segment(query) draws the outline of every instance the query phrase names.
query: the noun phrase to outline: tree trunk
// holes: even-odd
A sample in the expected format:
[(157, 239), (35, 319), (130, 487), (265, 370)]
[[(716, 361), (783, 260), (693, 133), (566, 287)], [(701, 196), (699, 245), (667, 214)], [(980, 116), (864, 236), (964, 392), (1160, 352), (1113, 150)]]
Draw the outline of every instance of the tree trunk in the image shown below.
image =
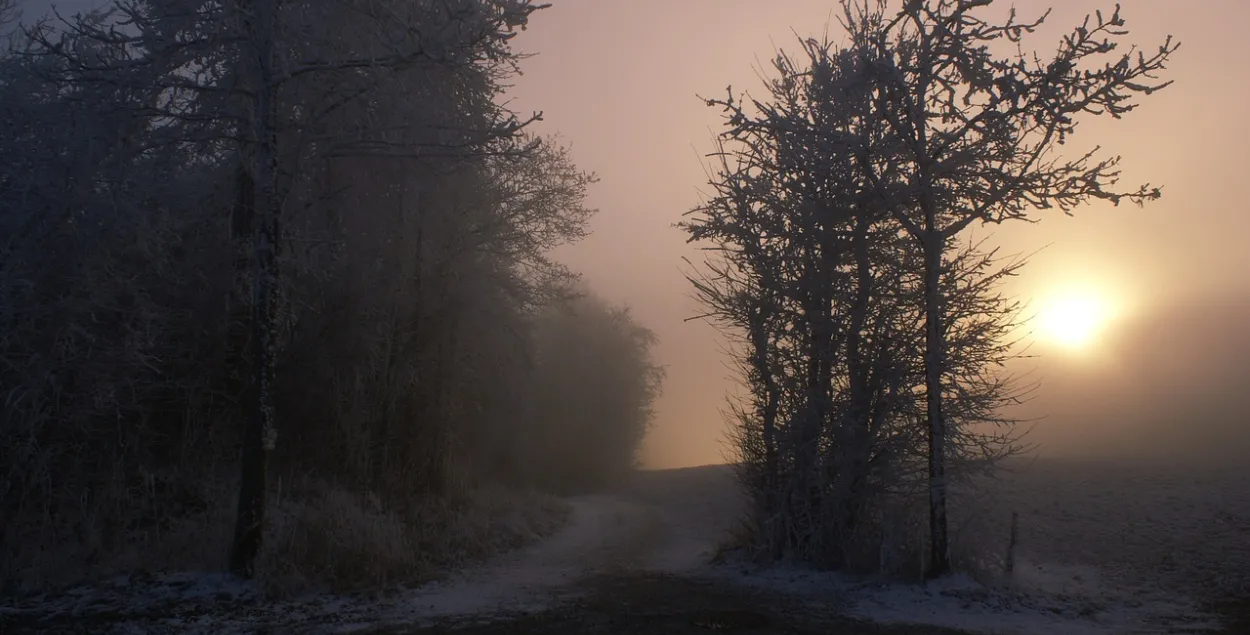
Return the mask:
[[(766, 523), (779, 512), (779, 482), (776, 433), (776, 420), (779, 404), (779, 394), (769, 361), (769, 338), (767, 330), (771, 314), (764, 307), (765, 299), (761, 298), (760, 305), (752, 312), (750, 324), (754, 370), (764, 388), (763, 403), (759, 405), (757, 413), (761, 419), (765, 466), (764, 482), (765, 494), (761, 520)], [(781, 558), (783, 542), (773, 527), (765, 527), (764, 531), (768, 538), (770, 555), (774, 558)]]
[(243, 3), (246, 35), (253, 44), (255, 59), (245, 61), (245, 65), (256, 64), (249, 70), (255, 86), (250, 106), (251, 133), (244, 151), (248, 169), (253, 172), (253, 252), (252, 309), (253, 383), (245, 407), (245, 426), (242, 444), (241, 475), (237, 517), (230, 561), (231, 572), (244, 577), (252, 577), (263, 536), (267, 459), (274, 437), (273, 381), (275, 356), (277, 280), (278, 203), (276, 193), (276, 141), (273, 74), (271, 66), (275, 0)]
[(231, 213), (230, 236), (233, 259), (232, 283), (227, 300), (227, 324), (225, 348), (226, 362), (225, 386), (228, 394), (242, 406), (251, 398), (249, 392), (251, 387), (249, 358), (251, 317), (249, 292), (251, 285), (251, 240), (254, 229), (254, 182), (251, 172), (242, 163), (238, 169), (236, 181), (236, 199)]
[[(830, 335), (826, 332), (827, 325), (824, 315), (828, 305), (824, 301), (821, 286), (825, 279), (817, 260), (818, 255), (810, 254), (811, 247), (805, 260), (803, 279), (807, 288), (801, 290), (803, 301), (803, 318), (806, 322), (806, 336), (807, 360), (804, 410), (800, 430), (800, 441), (797, 449), (801, 458), (798, 471), (804, 491), (804, 504), (808, 514), (818, 515), (824, 503), (823, 482), (825, 478), (820, 453), (820, 441), (826, 425), (827, 411), (825, 400), (824, 376), (826, 345)], [(817, 527), (807, 527), (804, 540), (810, 542)]]
[(926, 330), (925, 337), (925, 373), (927, 422), (928, 427), (930, 554), (927, 577), (931, 578), (941, 576), (949, 571), (946, 501), (945, 456), (945, 426), (942, 409), (942, 385), (944, 346), (940, 282), (943, 243), (940, 232), (934, 230), (933, 212), (929, 210), (924, 245), (924, 301)]
[[(841, 533), (845, 541), (857, 531), (858, 514), (868, 469), (871, 431), (870, 426), (871, 414), (868, 369), (863, 352), (863, 337), (873, 292), (874, 281), (869, 248), (870, 219), (862, 209), (857, 216), (852, 239), (852, 248), (855, 261), (855, 294), (847, 332), (846, 359), (850, 404), (846, 417), (842, 447), (844, 477), (847, 483), (843, 501)], [(844, 565), (847, 558), (845, 551), (843, 555)]]

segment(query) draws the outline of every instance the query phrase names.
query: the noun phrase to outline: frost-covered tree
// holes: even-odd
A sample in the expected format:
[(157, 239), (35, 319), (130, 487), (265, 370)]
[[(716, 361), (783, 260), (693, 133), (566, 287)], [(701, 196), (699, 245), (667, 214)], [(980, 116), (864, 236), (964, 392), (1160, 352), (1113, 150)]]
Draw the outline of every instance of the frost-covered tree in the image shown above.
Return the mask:
[(21, 15), (20, 9), (17, 5), (16, 0), (0, 0), (0, 36), (8, 37), (10, 34), (9, 30), (14, 27)]
[(423, 500), (456, 497), (486, 477), (507, 478), (490, 464), (497, 455), (517, 453), (497, 440), (525, 438), (515, 413), (529, 408), (528, 376), (535, 351), (534, 319), (577, 277), (549, 257), (550, 250), (585, 235), (585, 189), (593, 182), (557, 144), (524, 133), (528, 120), (506, 109), (501, 94), (523, 57), (511, 49), (511, 38), (538, 5), (509, 1), (212, 3), (160, 2), (126, 2), (104, 12), (30, 26), (22, 54), (0, 60), (5, 125), (0, 133), (0, 321), (0, 383), (10, 406), (0, 421), (5, 436), (22, 440), (0, 449), (8, 471), (0, 488), (7, 551), (40, 536), (68, 558), (112, 553), (134, 529), (209, 512), (219, 505), (211, 485), (235, 480), (219, 473), (246, 440), (234, 568), (247, 574), (260, 544), (266, 473), (338, 483), (381, 500), (388, 510), (414, 509)]
[[(907, 519), (892, 512), (923, 492), (924, 438), (916, 424), (924, 410), (919, 400), (924, 383), (921, 261), (877, 198), (874, 183), (860, 170), (857, 155), (827, 140), (838, 133), (884, 137), (885, 125), (865, 117), (869, 94), (844, 81), (855, 69), (854, 59), (825, 43), (807, 41), (799, 58), (779, 54), (764, 98), (711, 100), (726, 113), (712, 196), (682, 227), (714, 253), (692, 279), (712, 318), (735, 338), (749, 396), (731, 412), (746, 484), (756, 498), (759, 540), (775, 557), (788, 553), (830, 567), (879, 567), (888, 528)], [(939, 281), (953, 300), (948, 318), (958, 331), (948, 385), (956, 412), (948, 432), (959, 475), (968, 475), (1017, 450), (1017, 434), (997, 410), (1017, 394), (1011, 381), (995, 376), (995, 367), (1009, 356), (1009, 334), (1015, 322), (1015, 305), (996, 293), (995, 286), (1019, 265), (1000, 265), (994, 255), (952, 242), (948, 247), (956, 256)]]
[[(487, 83), (459, 94), (480, 99), (475, 110), (448, 103), (443, 113), (469, 113), (478, 119), (462, 125), (427, 126), (402, 123), (396, 108), (385, 108), (388, 99), (402, 100), (403, 88), (420, 89), (411, 82), (450, 67), (445, 83), (490, 79), (471, 70), (474, 65), (508, 58), (507, 41), (537, 7), (525, 0), (470, 0), (400, 5), (368, 1), (335, 4), (245, 0), (220, 3), (132, 0), (112, 6), (113, 15), (96, 14), (72, 20), (68, 33), (53, 31), (45, 24), (30, 31), (40, 46), (36, 53), (55, 61), (57, 74), (48, 77), (61, 84), (99, 84), (152, 95), (130, 112), (136, 118), (164, 128), (169, 143), (215, 143), (240, 166), (234, 217), (236, 239), (247, 243), (250, 295), (243, 301), (250, 311), (246, 353), (251, 369), (244, 395), (248, 423), (244, 436), (240, 498), (232, 570), (249, 575), (260, 545), (267, 459), (277, 433), (273, 391), (279, 332), (279, 253), (291, 190), (301, 176), (303, 160), (351, 156), (415, 157), (431, 148), (486, 151), (495, 140), (511, 138), (523, 124), (489, 101), (493, 88)], [(346, 132), (321, 133), (337, 111), (349, 111), (352, 124)]]
[(1157, 78), (1179, 45), (1169, 38), (1155, 49), (1121, 48), (1127, 32), (1118, 4), (1111, 13), (1095, 12), (1061, 39), (1053, 53), (1045, 56), (1024, 50), (1023, 44), (1048, 16), (1019, 20), (1014, 9), (1000, 22), (986, 17), (994, 0), (905, 0), (897, 10), (888, 1), (843, 1), (844, 23), (849, 39), (846, 49), (854, 67), (843, 80), (867, 95), (863, 115), (886, 126), (882, 134), (865, 135), (831, 131), (827, 141), (858, 157), (859, 168), (875, 189), (877, 202), (912, 240), (923, 257), (924, 285), (926, 407), (930, 444), (930, 575), (940, 575), (949, 568), (946, 505), (944, 379), (948, 374), (951, 327), (942, 321), (946, 303), (939, 280), (949, 261), (949, 240), (974, 223), (995, 223), (1028, 218), (1036, 211), (1055, 208), (1068, 212), (1092, 200), (1145, 202), (1159, 197), (1159, 189), (1146, 185), (1124, 189), (1117, 187), (1119, 158), (1094, 150), (1072, 154), (1061, 152), (1083, 119), (1096, 116), (1122, 117), (1136, 107), (1136, 100), (1170, 84)]

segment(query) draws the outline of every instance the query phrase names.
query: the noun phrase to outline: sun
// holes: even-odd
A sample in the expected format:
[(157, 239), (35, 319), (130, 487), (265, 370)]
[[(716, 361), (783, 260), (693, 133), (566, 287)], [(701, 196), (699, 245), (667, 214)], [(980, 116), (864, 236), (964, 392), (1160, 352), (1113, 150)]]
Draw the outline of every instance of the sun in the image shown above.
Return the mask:
[(1072, 351), (1081, 351), (1090, 348), (1105, 329), (1113, 316), (1112, 305), (1106, 296), (1087, 289), (1072, 289), (1054, 293), (1042, 300), (1037, 317), (1037, 329), (1040, 336), (1050, 343)]

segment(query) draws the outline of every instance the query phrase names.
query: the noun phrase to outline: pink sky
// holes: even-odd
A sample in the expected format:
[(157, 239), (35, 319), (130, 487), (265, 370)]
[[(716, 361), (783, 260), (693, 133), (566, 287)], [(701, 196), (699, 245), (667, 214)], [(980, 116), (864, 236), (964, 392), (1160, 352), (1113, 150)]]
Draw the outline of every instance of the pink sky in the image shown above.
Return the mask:
[[(1121, 303), (1122, 313), (1090, 355), (1074, 357), (1039, 345), (1032, 351), (1046, 356), (1020, 365), (1039, 367), (1044, 384), (1022, 415), (1050, 417), (1037, 426), (1035, 437), (1050, 449), (1074, 450), (1120, 443), (1144, 429), (1181, 431), (1197, 422), (1211, 430), (1250, 429), (1250, 390), (1248, 337), (1250, 286), (1250, 211), (1244, 191), (1250, 144), (1248, 3), (1243, 0), (1133, 0), (1123, 3), (1132, 41), (1153, 48), (1171, 33), (1183, 43), (1167, 77), (1177, 82), (1121, 121), (1095, 121), (1082, 128), (1077, 147), (1099, 144), (1124, 156), (1125, 181), (1163, 184), (1165, 199), (1145, 207), (1079, 209), (1076, 218), (1051, 215), (1038, 224), (997, 228), (994, 239), (1016, 254), (1038, 252), (1011, 291), (1028, 301), (1071, 287), (1089, 288)], [(592, 224), (595, 236), (562, 254), (603, 297), (628, 304), (659, 337), (658, 357), (670, 372), (644, 459), (657, 468), (718, 462), (724, 458), (723, 423), (718, 410), (732, 385), (712, 327), (683, 320), (700, 312), (681, 273), (683, 257), (699, 258), (672, 224), (697, 203), (706, 177), (702, 160), (719, 119), (697, 96), (722, 96), (727, 86), (757, 91), (759, 74), (777, 46), (791, 48), (796, 36), (822, 35), (838, 4), (830, 0), (554, 0), (516, 41), (519, 49), (533, 53), (511, 93), (516, 110), (545, 112), (540, 132), (559, 135), (581, 167), (598, 173), (602, 181), (591, 189), (590, 203), (601, 211)], [(1049, 27), (1030, 43), (1043, 52), (1086, 14), (1114, 3), (1094, 0), (1020, 1), (1015, 3), (1026, 16), (1054, 5)], [(68, 14), (105, 0), (71, 0), (55, 3)], [(26, 0), (26, 18), (45, 13), (48, 0)], [(1202, 412), (1201, 421), (1175, 413)]]
[[(682, 320), (698, 313), (681, 273), (683, 257), (699, 257), (671, 225), (697, 203), (706, 177), (701, 159), (718, 124), (718, 115), (696, 96), (721, 96), (727, 86), (756, 91), (758, 75), (777, 45), (790, 49), (795, 36), (821, 35), (836, 4), (827, 0), (756, 1), (752, 0), (555, 0), (516, 41), (519, 48), (534, 53), (512, 93), (517, 110), (545, 112), (541, 132), (560, 135), (582, 167), (597, 172), (602, 180), (591, 192), (591, 204), (599, 209), (592, 237), (563, 255), (604, 297), (632, 305), (640, 319), (660, 335), (658, 355), (670, 372), (646, 454), (646, 463), (659, 467), (719, 462), (723, 456), (723, 424), (718, 410), (731, 383), (712, 327)], [(1075, 284), (1114, 295), (1125, 306), (1120, 332), (1145, 332), (1144, 322), (1172, 320), (1161, 336), (1180, 341), (1207, 335), (1184, 326), (1194, 320), (1179, 313), (1221, 311), (1202, 307), (1241, 302), (1248, 294), (1250, 215), (1241, 189), (1250, 137), (1245, 69), (1250, 66), (1250, 47), (1243, 32), (1250, 5), (1232, 0), (1185, 3), (1166, 0), (1132, 0), (1123, 9), (1134, 42), (1153, 48), (1170, 32), (1183, 42), (1169, 76), (1177, 82), (1120, 122), (1091, 122), (1076, 143), (1101, 145), (1124, 156), (1125, 180), (1164, 184), (1165, 199), (1141, 210), (1133, 207), (1080, 209), (1076, 218), (1049, 217), (1039, 224), (999, 228), (994, 238), (1016, 253), (1041, 249), (1012, 290), (1024, 300)], [(1046, 352), (1044, 386), (1027, 413), (1054, 415), (1038, 428), (1038, 438), (1055, 447), (1079, 447), (1091, 420), (1104, 421), (1109, 400), (1083, 393), (1075, 409), (1072, 377), (1098, 371), (1095, 380), (1126, 397), (1130, 382), (1111, 363), (1096, 371), (1087, 363)], [(1086, 13), (1112, 4), (1082, 0), (1061, 0), (1050, 20), (1053, 27), (1033, 38), (1033, 47), (1050, 51), (1057, 32), (1075, 26)], [(1099, 353), (1107, 361), (1141, 353), (1147, 342), (1139, 339)], [(1022, 12), (1040, 10), (1045, 2), (1018, 2)], [(1245, 337), (1235, 330), (1222, 336)]]

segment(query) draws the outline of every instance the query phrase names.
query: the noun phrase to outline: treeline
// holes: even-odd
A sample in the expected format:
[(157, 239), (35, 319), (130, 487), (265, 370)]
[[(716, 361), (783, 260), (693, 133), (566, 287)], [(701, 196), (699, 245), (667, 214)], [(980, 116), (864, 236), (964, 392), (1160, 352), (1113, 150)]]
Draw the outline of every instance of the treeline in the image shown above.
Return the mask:
[(1046, 19), (986, 18), (992, 0), (920, 0), (901, 3), (843, 0), (841, 19), (846, 43), (802, 39), (797, 55), (778, 53), (759, 99), (735, 94), (707, 102), (725, 114), (708, 201), (690, 213), (682, 229), (713, 254), (690, 277), (712, 320), (732, 337), (747, 395), (729, 410), (745, 486), (754, 499), (752, 547), (768, 558), (792, 558), (832, 568), (943, 575), (955, 564), (972, 565), (984, 536), (966, 536), (962, 555), (949, 540), (948, 502), (955, 488), (1023, 450), (1022, 431), (1006, 409), (1030, 390), (1001, 371), (1014, 353), (1020, 307), (1001, 293), (1001, 283), (1022, 265), (966, 237), (969, 226), (1030, 218), (1039, 209), (1071, 210), (1091, 200), (1144, 202), (1159, 197), (1158, 188), (1116, 189), (1119, 158), (1088, 153), (1065, 159), (1060, 152), (1082, 117), (1125, 114), (1134, 108), (1133, 99), (1167, 86), (1156, 78), (1177, 46), (1170, 40), (1148, 54), (1115, 52), (1125, 29), (1119, 11), (1091, 16), (1065, 36), (1051, 57), (1000, 54), (998, 46), (1018, 44)]
[[(510, 42), (539, 7), (525, 0), (352, 0), (238, 1), (137, 0), (68, 20), (26, 24), (0, 60), (0, 424), (0, 580), (13, 589), (123, 568), (121, 554), (147, 550), (134, 566), (160, 568), (159, 543), (186, 526), (238, 524), (214, 535), (201, 567), (223, 567), (233, 539), (235, 569), (252, 572), (257, 555), (305, 535), (303, 551), (272, 554), (267, 559), (332, 558), (335, 540), (316, 541), (317, 527), (285, 526), (278, 541), (272, 512), (285, 502), (342, 503), (375, 524), (390, 518), (405, 549), (429, 548), (431, 532), (457, 532), (444, 513), (469, 513), (475, 491), (499, 483), (561, 490), (603, 484), (632, 467), (662, 377), (649, 352), (655, 339), (623, 310), (592, 297), (548, 253), (583, 237), (592, 212), (583, 202), (594, 175), (579, 170), (562, 147), (528, 133), (530, 122), (500, 105), (522, 58)], [(349, 541), (378, 527), (339, 528)], [(351, 563), (321, 563), (317, 576)]]

